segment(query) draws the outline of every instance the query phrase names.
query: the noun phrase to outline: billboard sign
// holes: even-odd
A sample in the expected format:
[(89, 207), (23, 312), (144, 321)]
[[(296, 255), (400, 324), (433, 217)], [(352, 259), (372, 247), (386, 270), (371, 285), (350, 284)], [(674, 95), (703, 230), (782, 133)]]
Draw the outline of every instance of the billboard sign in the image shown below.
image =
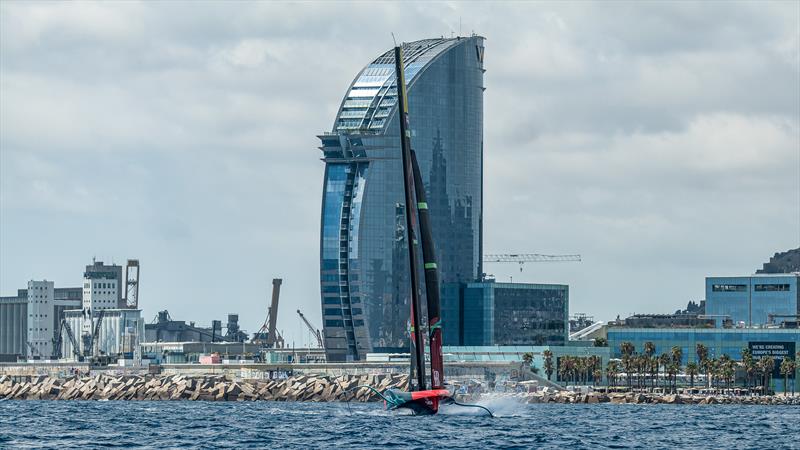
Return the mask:
[[(780, 365), (785, 357), (793, 358), (796, 351), (795, 342), (750, 342), (748, 346), (754, 359), (757, 360), (764, 356), (769, 356), (774, 358), (775, 364), (773, 372), (773, 378), (782, 378), (780, 371)], [(789, 376), (793, 379), (793, 374)]]

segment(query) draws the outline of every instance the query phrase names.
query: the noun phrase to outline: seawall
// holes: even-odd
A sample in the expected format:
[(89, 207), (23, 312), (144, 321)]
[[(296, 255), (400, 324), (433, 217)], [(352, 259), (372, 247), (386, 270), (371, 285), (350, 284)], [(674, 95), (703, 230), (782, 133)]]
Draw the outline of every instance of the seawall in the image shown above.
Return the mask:
[(93, 376), (74, 376), (63, 378), (41, 375), (22, 380), (16, 377), (0, 376), (0, 399), (31, 400), (194, 400), (217, 401), (250, 401), (259, 400), (323, 402), (336, 401), (355, 401), (360, 402), (377, 401), (381, 398), (367, 388), (356, 388), (365, 385), (373, 386), (380, 391), (389, 388), (407, 389), (408, 376), (399, 374), (373, 375), (345, 375), (334, 377), (329, 376), (299, 375), (279, 380), (232, 380), (224, 376), (144, 375), (127, 375), (115, 376), (102, 374)]

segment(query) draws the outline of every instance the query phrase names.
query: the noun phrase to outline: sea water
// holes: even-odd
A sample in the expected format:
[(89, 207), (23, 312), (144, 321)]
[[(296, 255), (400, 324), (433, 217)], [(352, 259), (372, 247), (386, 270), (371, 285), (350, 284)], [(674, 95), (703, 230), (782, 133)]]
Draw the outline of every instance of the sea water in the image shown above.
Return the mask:
[(800, 448), (800, 408), (791, 406), (727, 405), (665, 405), (605, 404), (573, 405), (551, 404), (524, 405), (508, 401), (487, 404), (497, 415), (491, 419), (479, 410), (450, 405), (438, 416), (416, 417), (384, 411), (381, 404), (250, 402), (223, 403), (179, 401), (146, 402), (132, 401), (2, 401), (0, 405), (0, 448), (221, 448), (292, 448), (305, 449), (328, 448), (451, 448), (455, 449), (520, 448), (750, 448), (768, 449)]

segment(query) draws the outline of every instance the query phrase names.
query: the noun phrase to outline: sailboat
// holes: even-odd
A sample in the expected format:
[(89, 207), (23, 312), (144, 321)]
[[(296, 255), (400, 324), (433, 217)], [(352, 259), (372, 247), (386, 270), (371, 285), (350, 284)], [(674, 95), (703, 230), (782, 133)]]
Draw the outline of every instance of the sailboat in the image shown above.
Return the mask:
[[(453, 396), (453, 392), (445, 387), (443, 362), (439, 275), (435, 255), (428, 206), (415, 152), (411, 148), (407, 95), (404, 73), (402, 46), (395, 46), (396, 85), (397, 85), (405, 202), (411, 289), (411, 340), (411, 376), (409, 380), (409, 390), (388, 389), (381, 395), (387, 409), (409, 409), (416, 415), (430, 415), (438, 413), (440, 404), (454, 404), (482, 408), (492, 415), (491, 411), (478, 405), (466, 405), (458, 403)], [(422, 316), (419, 294), (417, 243), (417, 218), (419, 225), (419, 230), (426, 290), (427, 323), (430, 361), (430, 383), (429, 387), (425, 367), (425, 341), (420, 321)]]

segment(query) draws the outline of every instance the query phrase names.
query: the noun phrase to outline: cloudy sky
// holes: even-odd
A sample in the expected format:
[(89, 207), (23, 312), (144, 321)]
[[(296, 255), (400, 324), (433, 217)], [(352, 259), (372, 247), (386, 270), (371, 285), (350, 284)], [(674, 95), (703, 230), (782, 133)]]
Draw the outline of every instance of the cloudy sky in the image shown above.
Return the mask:
[(296, 346), (310, 341), (294, 312), (298, 307), (320, 325), (318, 274), (319, 218), (323, 168), (315, 134), (329, 130), (345, 89), (362, 66), (392, 46), (391, 30), (401, 41), (476, 32), (486, 37), (485, 148), (485, 246), (487, 252), (581, 253), (583, 263), (527, 265), (521, 274), (517, 265), (486, 265), (501, 280), (569, 283), (572, 312), (587, 312), (602, 320), (635, 312), (670, 312), (704, 296), (704, 276), (750, 274), (775, 252), (800, 246), (800, 2), (498, 3), (184, 3), (172, 2), (44, 3), (0, 2), (0, 295), (12, 295), (30, 279), (50, 279), (61, 287), (81, 285), (82, 267), (93, 259), (123, 263), (126, 258), (139, 258), (142, 265), (141, 301), (148, 322), (159, 309), (169, 309), (173, 317), (205, 324), (231, 311), (241, 314), (244, 328), (254, 332), (264, 319), (271, 277), (284, 277), (279, 327)]

